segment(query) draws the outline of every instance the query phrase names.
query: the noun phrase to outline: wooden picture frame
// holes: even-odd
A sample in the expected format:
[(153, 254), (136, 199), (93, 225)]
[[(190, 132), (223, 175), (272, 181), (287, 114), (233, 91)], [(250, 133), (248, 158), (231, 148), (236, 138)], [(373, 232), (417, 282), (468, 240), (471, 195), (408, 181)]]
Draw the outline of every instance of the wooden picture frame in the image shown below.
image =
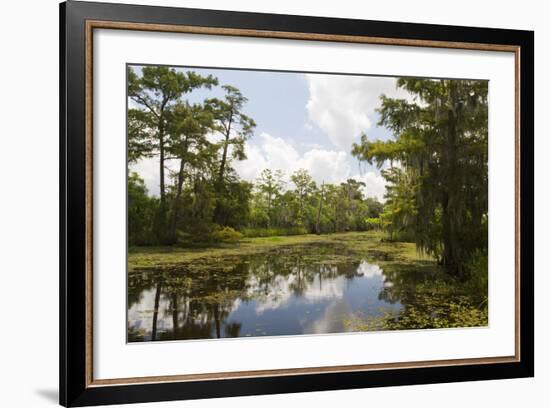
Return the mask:
[[(68, 1), (60, 5), (60, 303), (60, 403), (65, 406), (78, 406), (312, 391), (526, 377), (534, 376), (534, 165), (534, 32), (525, 31), (297, 16)], [(513, 52), (515, 56), (516, 73), (515, 84), (515, 164), (515, 206), (516, 210), (515, 257), (516, 284), (515, 293), (515, 354), (510, 356), (376, 364), (294, 368), (290, 369), (147, 377), (98, 380), (93, 377), (93, 219), (93, 83), (92, 79), (93, 31), (102, 28), (121, 30), (200, 34), (219, 36), (232, 36), (397, 46)]]

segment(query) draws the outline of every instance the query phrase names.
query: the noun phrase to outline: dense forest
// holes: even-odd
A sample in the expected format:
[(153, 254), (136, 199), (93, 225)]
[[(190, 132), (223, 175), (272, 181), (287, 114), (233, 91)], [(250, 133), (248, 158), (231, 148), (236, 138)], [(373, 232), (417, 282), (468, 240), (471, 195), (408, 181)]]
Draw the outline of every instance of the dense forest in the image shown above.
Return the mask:
[[(150, 195), (140, 175), (129, 170), (128, 183), (128, 245), (189, 245), (239, 242), (244, 237), (330, 233), (382, 229), (388, 232), (388, 240), (406, 240), (415, 242), (419, 250), (436, 258), (453, 276), (466, 277), (473, 269), (486, 267), (487, 251), (487, 154), (487, 81), (398, 79), (397, 84), (412, 96), (411, 100), (381, 97), (380, 124), (390, 130), (394, 137), (388, 141), (371, 141), (365, 134), (350, 152), (359, 159), (379, 166), (388, 186), (384, 203), (365, 196), (363, 183), (351, 178), (339, 184), (316, 183), (304, 168), (287, 175), (283, 169), (264, 169), (254, 182), (242, 180), (233, 167), (234, 162), (246, 159), (245, 142), (253, 136), (256, 126), (255, 120), (246, 114), (247, 98), (235, 86), (219, 84), (217, 78), (160, 66), (148, 66), (135, 70), (128, 67), (128, 152), (129, 168), (144, 158), (158, 159), (160, 192), (158, 197)], [(207, 98), (200, 103), (190, 103), (188, 97), (195, 89), (221, 87), (224, 97)]]

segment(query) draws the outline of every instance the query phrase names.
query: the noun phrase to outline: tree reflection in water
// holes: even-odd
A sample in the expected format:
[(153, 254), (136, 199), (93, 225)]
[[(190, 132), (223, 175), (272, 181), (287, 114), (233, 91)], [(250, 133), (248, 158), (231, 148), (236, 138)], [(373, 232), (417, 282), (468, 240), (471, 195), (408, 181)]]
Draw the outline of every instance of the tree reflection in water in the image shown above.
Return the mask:
[(318, 257), (318, 247), (314, 256), (310, 256), (303, 248), (299, 251), (282, 250), (243, 258), (227, 258), (217, 262), (177, 265), (159, 270), (145, 268), (136, 270), (128, 276), (128, 340), (132, 342), (275, 335), (340, 332), (354, 330), (343, 323), (353, 315), (380, 316), (388, 311), (398, 313), (416, 300), (416, 289), (423, 285), (433, 285), (441, 276), (431, 263), (404, 265), (385, 259), (377, 263), (350, 258), (336, 259), (330, 256)]

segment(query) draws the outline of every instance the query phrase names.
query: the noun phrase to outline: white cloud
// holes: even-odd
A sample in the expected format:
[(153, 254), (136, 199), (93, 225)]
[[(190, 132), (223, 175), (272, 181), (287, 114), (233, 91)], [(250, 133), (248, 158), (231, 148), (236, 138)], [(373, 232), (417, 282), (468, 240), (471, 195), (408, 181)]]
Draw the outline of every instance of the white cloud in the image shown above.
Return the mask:
[(289, 143), (281, 138), (272, 136), (263, 132), (258, 138), (256, 144), (246, 143), (246, 149), (247, 159), (239, 162), (233, 162), (233, 166), (242, 178), (253, 182), (263, 169), (269, 168), (274, 170), (279, 169), (285, 173), (287, 181), (292, 173), (301, 168), (306, 169), (317, 183), (338, 183), (345, 180), (349, 175), (351, 170), (347, 155), (344, 151), (325, 150), (318, 148), (313, 148), (302, 155)]
[(369, 118), (380, 104), (379, 98), (382, 93), (390, 97), (408, 98), (409, 94), (405, 91), (396, 88), (396, 78), (357, 76), (350, 76), (306, 74), (309, 91), (309, 99), (306, 105), (309, 117), (309, 125), (313, 124), (326, 133), (333, 145), (348, 151), (352, 143), (358, 140), (362, 132), (370, 128), (372, 124)]
[(299, 167), (308, 170), (313, 179), (319, 183), (325, 182), (332, 183), (337, 183), (346, 179), (350, 172), (350, 167), (345, 151), (333, 151), (314, 149), (305, 153), (303, 157), (300, 161)]
[(158, 196), (160, 195), (159, 166), (159, 158), (145, 158), (130, 166), (129, 171), (138, 173), (139, 175), (144, 181), (150, 195)]
[(362, 174), (357, 174), (351, 177), (358, 181), (362, 181), (366, 185), (363, 189), (363, 193), (365, 197), (370, 197), (377, 198), (379, 201), (384, 202), (384, 195), (386, 191), (386, 181), (381, 175), (376, 173), (372, 171), (369, 171)]
[(316, 147), (301, 154), (289, 143), (281, 138), (272, 136), (263, 132), (258, 138), (256, 144), (246, 143), (247, 160), (232, 163), (241, 178), (253, 182), (265, 168), (282, 170), (285, 174), (287, 183), (291, 174), (298, 169), (306, 169), (315, 181), (319, 184), (323, 182), (336, 184), (352, 178), (365, 183), (363, 191), (366, 197), (375, 197), (382, 201), (385, 191), (385, 180), (381, 175), (371, 171), (360, 174), (353, 174), (348, 155), (345, 151), (327, 150)]

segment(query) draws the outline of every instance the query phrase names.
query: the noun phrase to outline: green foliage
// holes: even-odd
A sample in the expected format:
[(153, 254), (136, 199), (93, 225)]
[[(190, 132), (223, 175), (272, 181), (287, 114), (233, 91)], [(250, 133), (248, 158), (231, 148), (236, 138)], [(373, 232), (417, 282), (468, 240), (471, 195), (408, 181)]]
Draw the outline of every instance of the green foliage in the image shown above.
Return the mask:
[(363, 318), (357, 317), (346, 320), (346, 325), (354, 331), (369, 331), (392, 330), (451, 328), (475, 327), (488, 325), (488, 313), (487, 304), (474, 304), (470, 298), (466, 296), (451, 297), (447, 296), (425, 296), (418, 296), (405, 307), (403, 311), (396, 313), (382, 309), (379, 316)]
[(372, 219), (379, 218), (383, 210), (383, 204), (379, 202), (376, 198), (370, 197), (369, 197), (364, 200), (367, 208), (367, 214), (368, 218)]
[[(128, 67), (128, 97), (140, 108), (131, 108), (128, 112), (128, 134), (129, 138), (128, 149), (129, 162), (133, 162), (143, 157), (149, 157), (153, 155), (160, 154), (163, 161), (167, 130), (173, 117), (169, 112), (176, 102), (180, 101), (183, 95), (201, 87), (209, 88), (217, 83), (217, 79), (211, 76), (203, 77), (191, 71), (185, 72), (176, 71), (175, 69), (162, 66), (149, 66), (141, 68), (141, 75), (137, 74), (132, 67)], [(165, 181), (161, 180), (161, 187)], [(165, 193), (161, 190), (161, 195)]]
[[(221, 136), (221, 141), (215, 144), (216, 149), (220, 151), (219, 162), (211, 169), (218, 174), (212, 174), (214, 185), (218, 198), (214, 212), (214, 222), (223, 225), (231, 225), (236, 226), (241, 223), (231, 219), (231, 207), (235, 207), (233, 203), (227, 203), (226, 197), (228, 193), (236, 193), (231, 188), (230, 184), (236, 185), (233, 170), (231, 166), (232, 160), (246, 160), (245, 143), (253, 134), (256, 124), (254, 120), (242, 111), (247, 100), (237, 88), (229, 85), (224, 85), (225, 98), (221, 100), (216, 98), (207, 99), (205, 103), (208, 110), (214, 117), (214, 125), (211, 129)], [(245, 188), (240, 191), (246, 192), (246, 196), (239, 199), (248, 201), (250, 190)], [(242, 207), (238, 209), (242, 213)]]
[(417, 193), (417, 187), (415, 179), (406, 171), (402, 169), (394, 167), (388, 169), (381, 172), (388, 182), (387, 191), (387, 200), (380, 216), (385, 229), (390, 233), (390, 239), (394, 239), (398, 236), (409, 235), (415, 229), (418, 211), (416, 199)]
[(305, 169), (298, 169), (290, 178), (295, 187), (293, 195), (287, 199), (291, 202), (291, 206), (294, 222), (299, 225), (304, 226), (311, 224), (311, 218), (314, 213), (311, 199), (316, 190), (316, 185), (312, 178)]
[(177, 235), (178, 239), (177, 242), (179, 246), (187, 247), (196, 245), (200, 246), (206, 244), (216, 244), (221, 243), (234, 244), (238, 243), (243, 237), (242, 233), (230, 227), (220, 227), (219, 225), (212, 223), (199, 223), (192, 231), (193, 232), (178, 230)]
[(284, 186), (283, 173), (281, 170), (273, 171), (270, 169), (264, 169), (258, 177), (256, 181), (256, 188), (257, 192), (256, 199), (256, 205), (263, 208), (263, 211), (266, 216), (267, 222), (266, 227), (270, 227), (275, 220), (278, 201), (280, 200)]
[(468, 272), (468, 277), (467, 284), (471, 291), (486, 296), (488, 289), (488, 257), (486, 252), (478, 250), (472, 254), (466, 265), (466, 269)]
[(243, 237), (244, 235), (230, 227), (224, 227), (219, 230), (215, 231), (212, 235), (212, 237), (215, 242), (228, 243), (238, 243)]
[[(147, 66), (141, 68), (140, 76), (130, 66), (127, 71), (128, 97), (137, 107), (128, 110), (128, 160), (130, 164), (144, 157), (159, 156), (159, 170), (160, 202), (153, 219), (153, 233), (156, 243), (171, 243), (175, 242), (180, 197), (183, 184), (184, 172), (188, 154), (193, 148), (189, 139), (194, 139), (195, 144), (204, 144), (204, 137), (213, 118), (205, 114), (202, 106), (192, 107), (182, 101), (182, 96), (198, 88), (217, 85), (217, 79), (211, 76), (203, 77), (192, 71), (183, 72), (164, 66)], [(169, 206), (166, 199), (165, 173), (166, 161), (172, 159), (180, 159), (180, 165), (175, 196), (173, 200), (171, 220), (168, 219)]]
[(128, 178), (128, 245), (151, 245), (157, 241), (153, 230), (153, 221), (159, 206), (158, 200), (147, 195), (147, 191), (143, 179), (140, 178), (137, 173), (131, 173)]
[(365, 230), (377, 230), (382, 228), (382, 220), (379, 218), (366, 218), (364, 221), (365, 226)]
[(192, 246), (196, 244), (202, 245), (203, 244), (209, 244), (217, 242), (215, 237), (220, 228), (217, 224), (210, 222), (201, 222), (193, 224), (192, 228), (188, 228), (184, 230), (177, 230), (177, 242), (178, 246)]
[(242, 231), (245, 237), (267, 237), (282, 236), (303, 235), (308, 233), (307, 229), (303, 227), (290, 227), (286, 228), (244, 228)]
[[(353, 330), (367, 331), (381, 330), (426, 329), (460, 327), (475, 327), (488, 325), (488, 304), (487, 299), (488, 287), (478, 288), (473, 280), (463, 281), (444, 273), (440, 268), (431, 272), (431, 278), (426, 276), (422, 280), (412, 279), (407, 276), (413, 274), (407, 265), (403, 264), (394, 270), (385, 270), (386, 277), (392, 282), (379, 296), (383, 299), (394, 302), (399, 301), (405, 306), (398, 312), (385, 309), (379, 310), (377, 314), (369, 316), (355, 315), (345, 322)], [(423, 266), (417, 265), (416, 270), (422, 270)], [(411, 286), (405, 285), (408, 280)]]
[(252, 196), (252, 184), (244, 181), (238, 181), (235, 179), (226, 181), (220, 192), (216, 192), (216, 206), (214, 214), (215, 221), (220, 225), (225, 226), (229, 226), (233, 228), (238, 229), (245, 227), (250, 217), (250, 207), (249, 203)]

